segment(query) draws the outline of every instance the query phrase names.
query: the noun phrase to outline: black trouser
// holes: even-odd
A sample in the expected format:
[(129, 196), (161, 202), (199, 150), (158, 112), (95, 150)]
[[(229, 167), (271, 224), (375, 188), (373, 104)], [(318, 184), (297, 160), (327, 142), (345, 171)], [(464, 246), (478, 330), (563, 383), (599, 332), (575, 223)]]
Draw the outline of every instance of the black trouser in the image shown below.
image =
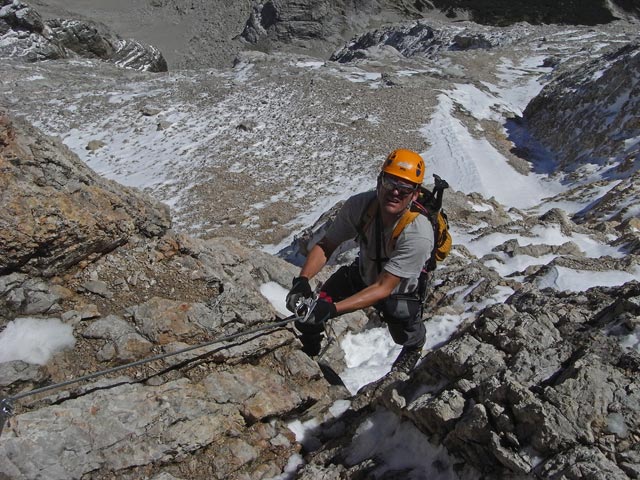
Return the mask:
[[(380, 312), (382, 319), (387, 325), (395, 343), (407, 347), (421, 348), (425, 344), (426, 330), (422, 321), (422, 305), (417, 294), (394, 294), (374, 306)], [(359, 273), (359, 267), (357, 261), (350, 265), (340, 267), (325, 283), (321, 289), (336, 303), (358, 292), (366, 287)], [(324, 329), (323, 325), (296, 323), (296, 328), (302, 333), (301, 340), (304, 346), (303, 350), (310, 355), (318, 355)]]

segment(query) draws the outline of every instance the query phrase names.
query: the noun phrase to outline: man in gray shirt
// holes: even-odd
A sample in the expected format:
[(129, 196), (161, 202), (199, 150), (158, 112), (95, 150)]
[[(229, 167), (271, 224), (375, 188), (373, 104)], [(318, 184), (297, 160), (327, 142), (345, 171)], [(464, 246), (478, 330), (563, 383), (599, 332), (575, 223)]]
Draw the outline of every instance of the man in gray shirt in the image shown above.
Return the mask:
[(404, 227), (395, 239), (394, 230), (418, 196), (419, 189), (424, 177), (424, 162), (420, 155), (410, 150), (400, 149), (392, 152), (383, 163), (376, 190), (355, 195), (347, 200), (324, 236), (311, 250), (287, 297), (287, 308), (295, 312), (300, 301), (313, 295), (309, 282), (324, 266), (337, 247), (343, 242), (356, 237), (360, 248), (358, 259), (352, 265), (339, 268), (322, 286), (319, 298), (306, 323), (296, 322), (296, 327), (300, 332), (304, 351), (312, 357), (320, 352), (324, 323), (335, 316), (374, 305), (387, 325), (393, 340), (403, 347), (391, 370), (408, 373), (419, 360), (425, 340), (425, 328), (421, 317), (422, 307), (417, 290), (419, 277), (425, 263), (430, 257), (434, 243), (433, 227), (425, 216), (419, 215)]

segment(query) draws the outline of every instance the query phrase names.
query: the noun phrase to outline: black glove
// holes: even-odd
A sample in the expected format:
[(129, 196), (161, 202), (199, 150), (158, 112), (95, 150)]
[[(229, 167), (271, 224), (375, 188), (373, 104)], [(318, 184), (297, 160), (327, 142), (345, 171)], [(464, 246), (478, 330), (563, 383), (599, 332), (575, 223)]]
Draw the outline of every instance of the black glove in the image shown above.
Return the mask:
[(289, 311), (296, 313), (296, 305), (299, 301), (304, 299), (311, 298), (313, 294), (308, 279), (305, 277), (302, 276), (294, 278), (291, 290), (289, 292), (286, 297), (286, 306)]
[(324, 324), (328, 320), (337, 316), (337, 310), (335, 304), (329, 301), (322, 300), (318, 300), (316, 304), (310, 314), (308, 318), (306, 323), (318, 325)]

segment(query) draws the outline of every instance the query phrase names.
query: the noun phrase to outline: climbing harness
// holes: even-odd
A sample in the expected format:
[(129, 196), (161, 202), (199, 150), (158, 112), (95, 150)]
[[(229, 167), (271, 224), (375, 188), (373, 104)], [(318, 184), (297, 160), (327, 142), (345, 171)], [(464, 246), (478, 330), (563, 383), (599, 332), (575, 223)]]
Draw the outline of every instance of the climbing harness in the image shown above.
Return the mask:
[(13, 415), (15, 401), (24, 398), (92, 379), (122, 370), (128, 368), (141, 365), (215, 344), (232, 340), (242, 336), (257, 333), (266, 330), (278, 328), (293, 322), (298, 321), (304, 322), (308, 320), (310, 314), (317, 301), (317, 297), (307, 306), (307, 312), (303, 315), (296, 315), (255, 328), (217, 338), (211, 341), (198, 344), (173, 352), (169, 352), (115, 367), (100, 371), (73, 379), (39, 388), (12, 396), (0, 399), (0, 436), (6, 421)]

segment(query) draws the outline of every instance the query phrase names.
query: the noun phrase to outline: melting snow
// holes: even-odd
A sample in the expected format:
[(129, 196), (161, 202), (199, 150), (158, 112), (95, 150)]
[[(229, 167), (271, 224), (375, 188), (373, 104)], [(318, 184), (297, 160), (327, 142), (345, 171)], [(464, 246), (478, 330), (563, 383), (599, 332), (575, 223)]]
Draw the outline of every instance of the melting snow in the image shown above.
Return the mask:
[(18, 360), (34, 364), (45, 365), (54, 354), (67, 348), (72, 348), (75, 344), (72, 327), (63, 323), (58, 319), (53, 318), (43, 319), (24, 317), (9, 322), (0, 334), (0, 363)]

